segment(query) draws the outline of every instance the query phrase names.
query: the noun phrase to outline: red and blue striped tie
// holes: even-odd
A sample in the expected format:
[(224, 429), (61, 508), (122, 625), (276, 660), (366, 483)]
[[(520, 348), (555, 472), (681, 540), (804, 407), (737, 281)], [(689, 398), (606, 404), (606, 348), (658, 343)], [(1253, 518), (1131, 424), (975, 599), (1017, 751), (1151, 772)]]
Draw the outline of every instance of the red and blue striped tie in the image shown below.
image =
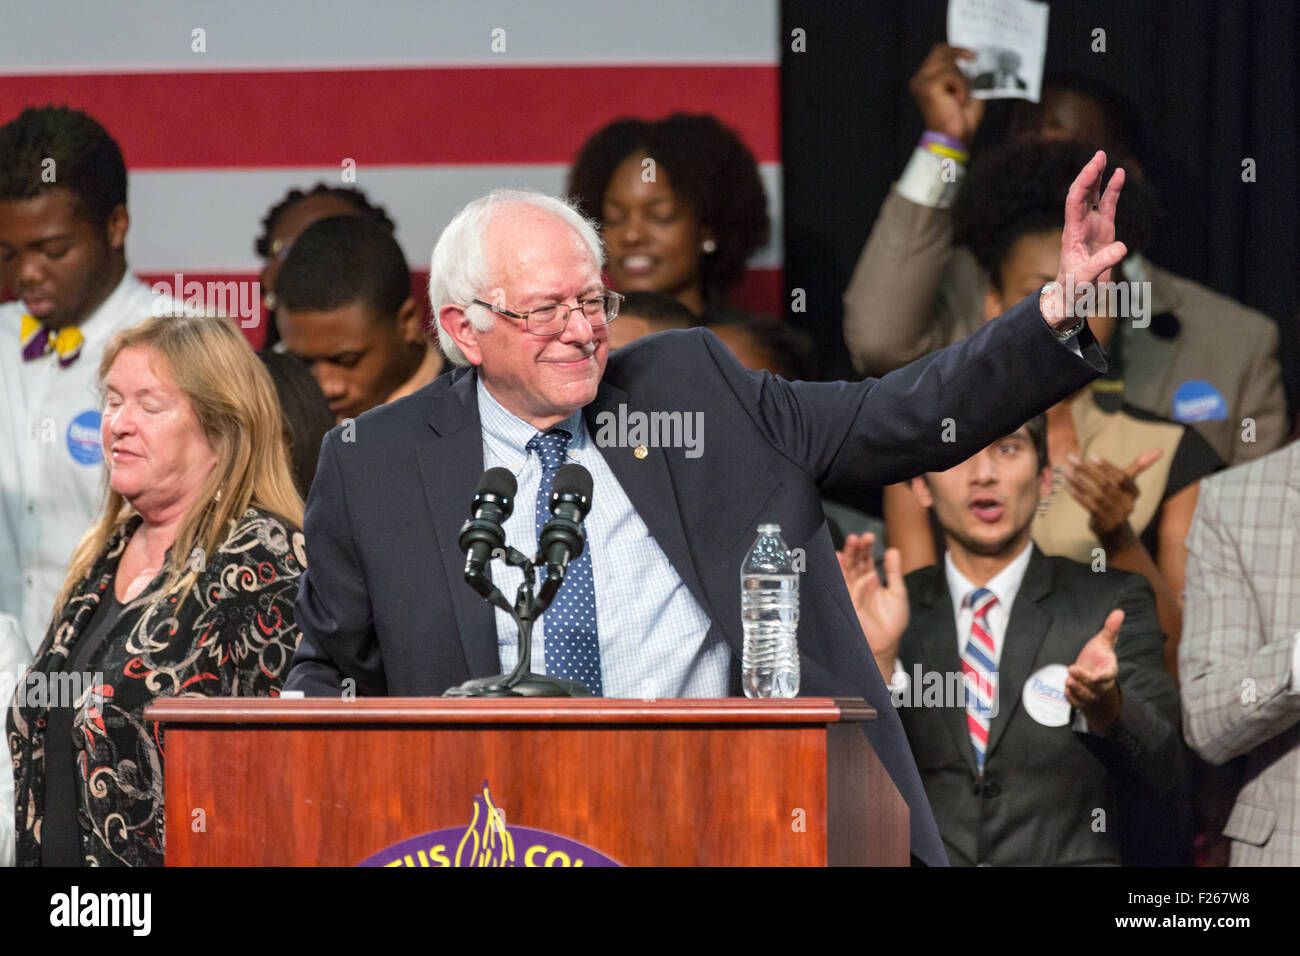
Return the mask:
[(971, 631), (961, 657), (961, 662), (966, 690), (967, 724), (975, 754), (979, 775), (983, 774), (996, 686), (997, 670), (992, 632), (988, 620), (988, 612), (997, 602), (996, 596), (987, 588), (977, 588), (967, 596), (965, 603), (973, 612)]

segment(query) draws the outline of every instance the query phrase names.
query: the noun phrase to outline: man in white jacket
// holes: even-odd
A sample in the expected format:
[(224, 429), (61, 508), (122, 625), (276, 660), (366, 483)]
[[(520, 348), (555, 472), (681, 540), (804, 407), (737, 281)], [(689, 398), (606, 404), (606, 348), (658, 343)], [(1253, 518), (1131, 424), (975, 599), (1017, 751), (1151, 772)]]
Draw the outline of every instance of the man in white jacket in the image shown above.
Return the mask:
[(129, 223), (126, 205), (126, 172), (119, 146), (93, 118), (65, 107), (28, 108), (0, 131), (0, 283), (20, 298), (0, 307), (0, 612), (16, 615), (31, 651), (41, 645), (72, 551), (97, 514), (102, 497), (103, 460), (100, 445), (100, 398), (95, 385), (102, 349), (115, 332), (146, 320), (157, 308), (174, 308), (127, 272), (124, 244)]

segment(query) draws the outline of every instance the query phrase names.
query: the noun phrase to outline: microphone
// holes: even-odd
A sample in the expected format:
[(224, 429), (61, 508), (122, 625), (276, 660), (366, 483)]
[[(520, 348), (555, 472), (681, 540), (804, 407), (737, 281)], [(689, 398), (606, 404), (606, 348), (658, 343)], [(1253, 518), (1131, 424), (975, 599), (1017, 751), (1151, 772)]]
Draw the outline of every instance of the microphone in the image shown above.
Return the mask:
[(562, 584), (567, 563), (580, 556), (585, 546), (586, 538), (581, 523), (590, 510), (592, 501), (593, 479), (588, 470), (578, 464), (570, 463), (560, 468), (556, 474), (550, 498), (551, 517), (544, 525), (539, 536), (539, 558), (544, 558), (547, 566), (547, 576), (539, 593), (539, 604), (546, 608)]
[(480, 578), (493, 553), (505, 547), (505, 534), (502, 525), (512, 512), (517, 486), (514, 475), (504, 467), (488, 469), (481, 477), (472, 500), (472, 516), (463, 525), (458, 539), (459, 547), (467, 555), (465, 574), (467, 579)]
[[(562, 584), (567, 563), (582, 552), (586, 540), (580, 524), (590, 508), (593, 482), (590, 473), (580, 466), (570, 464), (557, 471), (550, 500), (552, 514), (539, 535), (539, 553), (531, 560), (513, 548), (506, 548), (503, 523), (511, 514), (517, 489), (515, 477), (505, 468), (491, 468), (481, 477), (473, 499), (472, 516), (463, 526), (457, 543), (467, 556), (464, 576), (467, 583), (490, 604), (512, 615), (519, 628), (518, 662), (511, 673), (469, 680), (444, 692), (445, 697), (591, 697), (590, 690), (577, 681), (529, 673), (533, 626)], [(504, 555), (505, 562), (524, 571), (513, 608), (483, 571), (494, 555)], [(535, 570), (545, 556), (548, 574), (538, 598), (534, 599)]]

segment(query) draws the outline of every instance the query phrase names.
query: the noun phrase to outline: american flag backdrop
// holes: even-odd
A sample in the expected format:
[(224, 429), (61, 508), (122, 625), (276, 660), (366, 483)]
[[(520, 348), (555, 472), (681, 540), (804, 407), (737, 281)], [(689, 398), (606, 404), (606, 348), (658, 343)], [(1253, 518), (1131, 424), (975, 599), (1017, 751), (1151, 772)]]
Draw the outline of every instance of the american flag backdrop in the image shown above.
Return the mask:
[[(738, 304), (776, 315), (782, 312), (778, 0), (491, 0), (275, 0), (91, 2), (0, 0), (0, 124), (27, 107), (55, 103), (83, 109), (99, 120), (121, 145), (129, 172), (127, 264), (145, 281), (254, 280), (260, 265), (252, 247), (265, 213), (290, 187), (308, 188), (319, 181), (360, 187), (396, 221), (399, 240), (421, 288), (436, 235), (460, 205), (495, 186), (525, 186), (559, 194), (570, 162), (589, 134), (618, 116), (660, 117), (677, 110), (713, 113), (741, 134), (760, 162), (773, 220), (773, 240), (752, 259), (750, 272), (734, 296)], [(256, 346), (266, 334), (260, 321), (246, 332)]]

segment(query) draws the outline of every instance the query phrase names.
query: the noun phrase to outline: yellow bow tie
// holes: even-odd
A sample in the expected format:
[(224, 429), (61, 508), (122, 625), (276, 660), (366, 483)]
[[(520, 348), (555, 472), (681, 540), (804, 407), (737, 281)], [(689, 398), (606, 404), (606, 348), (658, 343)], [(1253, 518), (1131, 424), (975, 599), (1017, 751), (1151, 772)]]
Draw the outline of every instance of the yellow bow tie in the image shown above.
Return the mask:
[(84, 339), (78, 326), (69, 326), (56, 330), (49, 329), (33, 316), (23, 315), (21, 319), (21, 339), (23, 359), (29, 361), (39, 358), (51, 351), (57, 352), (59, 366), (64, 367), (71, 365), (79, 356)]

